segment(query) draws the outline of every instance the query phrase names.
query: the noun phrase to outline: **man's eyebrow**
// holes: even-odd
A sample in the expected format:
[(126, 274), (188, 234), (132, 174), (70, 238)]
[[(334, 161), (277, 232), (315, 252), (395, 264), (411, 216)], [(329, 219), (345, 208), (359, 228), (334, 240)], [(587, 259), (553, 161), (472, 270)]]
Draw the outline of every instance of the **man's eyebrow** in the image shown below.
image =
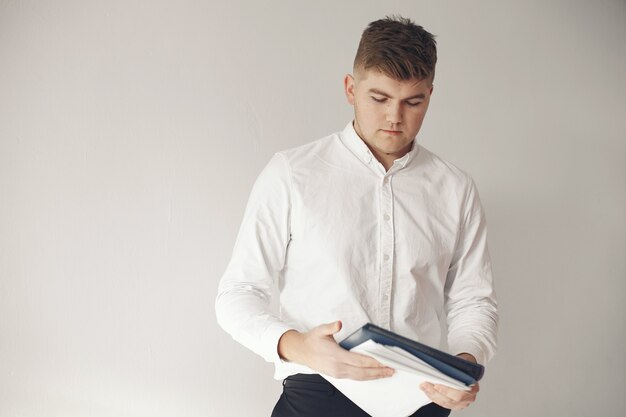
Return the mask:
[[(393, 98), (393, 97), (386, 93), (382, 91), (375, 88), (372, 88), (367, 91), (370, 93), (381, 95), (387, 98)], [(405, 100), (418, 99), (423, 99), (425, 98), (425, 94), (421, 93), (407, 98), (403, 99)]]

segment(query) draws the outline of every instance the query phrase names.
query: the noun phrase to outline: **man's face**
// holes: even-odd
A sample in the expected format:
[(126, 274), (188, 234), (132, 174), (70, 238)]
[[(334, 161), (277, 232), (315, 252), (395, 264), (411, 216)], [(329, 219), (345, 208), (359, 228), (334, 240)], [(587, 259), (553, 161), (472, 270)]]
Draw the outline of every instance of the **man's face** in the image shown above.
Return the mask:
[(349, 74), (344, 78), (345, 92), (349, 103), (354, 106), (355, 114), (354, 127), (357, 133), (364, 141), (376, 157), (380, 160), (392, 161), (405, 155), (411, 148), (411, 144), (420, 129), (428, 107), (433, 89), (431, 80), (418, 80), (398, 81), (376, 70), (362, 70), (353, 76)]

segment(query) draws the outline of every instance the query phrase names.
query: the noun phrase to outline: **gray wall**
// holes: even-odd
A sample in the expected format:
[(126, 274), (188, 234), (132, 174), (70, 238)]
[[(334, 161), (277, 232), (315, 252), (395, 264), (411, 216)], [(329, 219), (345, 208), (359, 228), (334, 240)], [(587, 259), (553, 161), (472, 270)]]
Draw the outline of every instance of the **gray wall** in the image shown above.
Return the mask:
[(352, 116), (342, 94), (342, 76), (349, 71), (360, 34), (368, 22), (390, 13), (403, 13), (437, 35), (440, 57), (432, 105), (418, 141), (474, 175), (487, 213), (501, 312), (500, 352), (489, 365), (478, 401), (463, 416), (624, 416), (626, 376), (625, 346), (626, 164), (626, 4), (622, 1), (504, 1), (434, 2), (408, 1), (265, 2), (157, 1), (0, 1), (0, 6), (0, 416), (268, 416), (281, 388), (268, 364), (231, 340), (216, 324), (212, 306), (217, 283), (227, 263), (252, 182), (274, 151), (302, 144), (342, 128)]

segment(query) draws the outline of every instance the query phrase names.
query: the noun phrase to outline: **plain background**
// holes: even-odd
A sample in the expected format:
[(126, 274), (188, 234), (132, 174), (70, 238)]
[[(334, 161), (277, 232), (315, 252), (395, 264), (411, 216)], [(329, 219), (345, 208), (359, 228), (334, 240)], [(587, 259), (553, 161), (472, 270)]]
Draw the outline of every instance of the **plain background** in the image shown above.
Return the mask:
[(353, 1), (33, 1), (1, 0), (0, 9), (0, 417), (13, 416), (268, 416), (282, 386), (272, 379), (272, 366), (237, 344), (216, 325), (213, 308), (217, 283), (228, 261), (252, 182), (274, 152), (302, 144), (343, 128), (353, 113), (342, 92), (342, 78), (350, 68), (361, 32), (369, 22), (395, 12), (411, 18), (438, 36), (439, 60), (433, 100), (418, 142), (469, 172), (477, 182), (487, 214), (501, 316), (499, 353), (488, 367), (478, 402), (459, 416), (623, 416), (626, 409), (626, 313), (626, 121), (626, 4), (622, 1), (397, 1), (393, 2)]

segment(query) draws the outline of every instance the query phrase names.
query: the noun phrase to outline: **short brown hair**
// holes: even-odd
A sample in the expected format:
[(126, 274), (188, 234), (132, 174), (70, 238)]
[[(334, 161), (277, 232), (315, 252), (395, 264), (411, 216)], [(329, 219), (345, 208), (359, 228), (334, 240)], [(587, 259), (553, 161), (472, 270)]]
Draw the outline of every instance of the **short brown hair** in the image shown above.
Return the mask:
[(388, 17), (370, 23), (363, 33), (359, 45), (354, 62), (354, 71), (375, 69), (396, 80), (425, 79), (434, 80), (435, 68), (437, 59), (436, 42), (433, 35), (425, 30), (422, 26), (417, 25), (409, 19), (398, 16), (386, 16)]

